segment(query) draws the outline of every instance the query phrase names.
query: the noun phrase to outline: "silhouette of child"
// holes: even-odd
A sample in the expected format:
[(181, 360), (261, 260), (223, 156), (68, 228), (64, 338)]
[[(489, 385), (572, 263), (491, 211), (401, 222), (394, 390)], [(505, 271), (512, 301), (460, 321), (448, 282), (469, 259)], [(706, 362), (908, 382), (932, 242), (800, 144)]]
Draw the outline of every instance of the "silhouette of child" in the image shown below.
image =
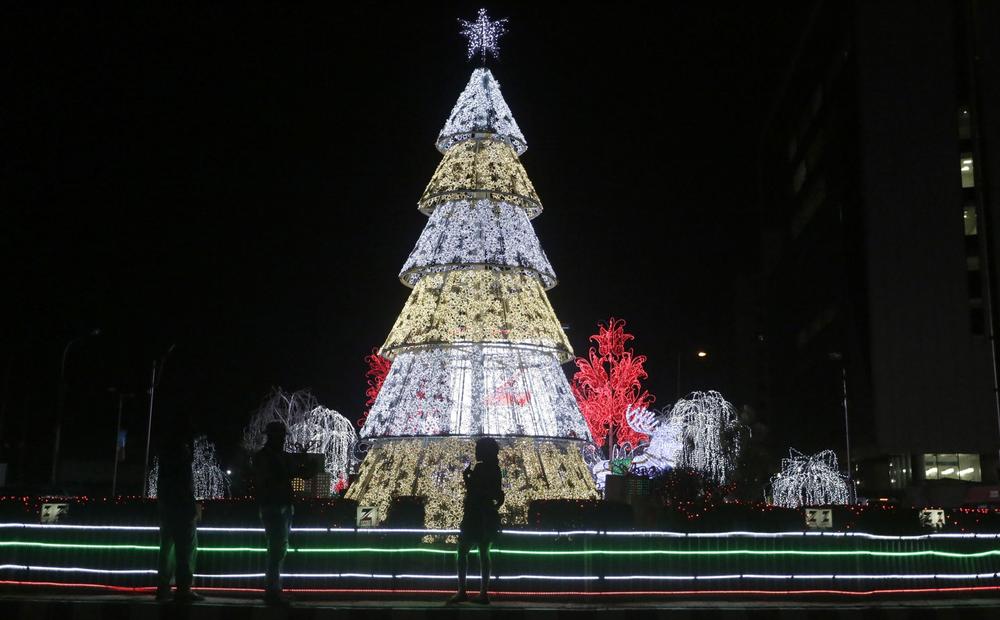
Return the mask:
[(466, 594), (466, 578), (469, 552), (474, 544), (478, 546), (481, 569), (480, 594), (471, 602), (489, 604), (488, 589), (491, 568), (490, 557), (490, 547), (497, 537), (500, 527), (499, 507), (504, 503), (504, 494), (501, 487), (501, 475), (498, 458), (500, 445), (493, 439), (486, 437), (478, 440), (475, 447), (476, 464), (473, 468), (467, 467), (463, 472), (463, 478), (466, 489), (457, 553), (458, 592), (447, 601), (453, 604), (469, 600)]

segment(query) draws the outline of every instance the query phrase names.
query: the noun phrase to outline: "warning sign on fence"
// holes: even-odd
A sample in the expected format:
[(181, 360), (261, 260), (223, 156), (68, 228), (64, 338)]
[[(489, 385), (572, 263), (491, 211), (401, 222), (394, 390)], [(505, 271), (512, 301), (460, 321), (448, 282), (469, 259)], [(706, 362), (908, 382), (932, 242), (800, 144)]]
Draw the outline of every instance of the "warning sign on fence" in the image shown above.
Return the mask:
[(371, 506), (358, 506), (357, 511), (357, 518), (356, 523), (359, 528), (375, 527), (378, 523), (378, 512), (377, 507)]
[(805, 508), (805, 518), (806, 526), (811, 529), (828, 529), (833, 527), (833, 523), (832, 510), (828, 508)]

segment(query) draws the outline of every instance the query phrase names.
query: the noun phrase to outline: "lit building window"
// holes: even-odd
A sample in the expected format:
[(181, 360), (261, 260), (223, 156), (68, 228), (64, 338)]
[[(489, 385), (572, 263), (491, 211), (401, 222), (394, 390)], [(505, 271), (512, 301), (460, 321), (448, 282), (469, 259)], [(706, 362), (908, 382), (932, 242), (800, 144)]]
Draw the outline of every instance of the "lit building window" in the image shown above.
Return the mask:
[(971, 188), (975, 186), (974, 177), (974, 163), (971, 153), (962, 153), (960, 160), (961, 182), (963, 188)]
[[(971, 236), (976, 235), (978, 231), (977, 216), (976, 208), (974, 204), (966, 204), (963, 209), (964, 234), (967, 236)], [(964, 176), (963, 178), (963, 186), (964, 184)]]
[(959, 453), (961, 454), (926, 454), (923, 456), (925, 480), (938, 480), (949, 479), (974, 482), (981, 482), (981, 475), (980, 458), (978, 454)]

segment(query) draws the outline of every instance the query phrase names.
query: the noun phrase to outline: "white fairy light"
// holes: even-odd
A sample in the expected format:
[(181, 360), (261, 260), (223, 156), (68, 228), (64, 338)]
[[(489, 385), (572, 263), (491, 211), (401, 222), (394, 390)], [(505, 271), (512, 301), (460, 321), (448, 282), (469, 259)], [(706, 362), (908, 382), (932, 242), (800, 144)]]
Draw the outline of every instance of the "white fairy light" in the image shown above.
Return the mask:
[(436, 142), (437, 149), (443, 153), (455, 144), (482, 134), (487, 134), (493, 139), (500, 139), (512, 145), (519, 156), (528, 148), (525, 139), (500, 91), (500, 87), (489, 70), (484, 68), (477, 68), (473, 72), (467, 85), (459, 97)]
[(723, 485), (735, 469), (743, 442), (749, 435), (749, 428), (740, 422), (732, 405), (719, 392), (711, 390), (704, 392), (696, 391), (674, 404), (669, 414), (668, 424), (674, 424), (679, 428), (682, 445), (677, 462), (678, 467), (687, 467), (700, 472), (708, 478)]
[(556, 277), (524, 210), (507, 202), (481, 199), (472, 201), (462, 200), (446, 203), (434, 211), (400, 273), (400, 279), (412, 288), (425, 274), (440, 271), (488, 267), (503, 267), (534, 275), (547, 290), (556, 284)]
[(681, 416), (658, 415), (654, 412), (645, 408), (630, 408), (626, 412), (626, 422), (635, 431), (649, 436), (649, 440), (636, 448), (636, 453), (631, 462), (632, 467), (662, 471), (675, 468), (684, 446), (682, 420)]
[(564, 373), (554, 353), (525, 346), (471, 344), (437, 348), (424, 348), (401, 353), (396, 357), (374, 405), (361, 432), (362, 437), (463, 435), (532, 436), (589, 440), (590, 436)]
[(458, 20), (463, 27), (461, 34), (468, 39), (467, 57), (471, 59), (478, 53), (484, 63), (489, 53), (493, 58), (497, 58), (499, 53), (499, 37), (506, 33), (505, 24), (509, 21), (505, 18), (492, 21), (488, 16), (485, 8), (479, 8), (476, 21)]
[[(229, 477), (219, 464), (216, 458), (215, 445), (202, 435), (195, 438), (192, 445), (192, 468), (195, 498), (199, 500), (224, 498), (229, 495), (230, 483)], [(154, 458), (153, 464), (147, 480), (147, 496), (157, 498), (157, 482), (159, 470), (158, 458)]]
[(289, 393), (277, 388), (254, 415), (244, 432), (244, 447), (249, 451), (255, 452), (263, 447), (266, 438), (264, 431), (268, 423), (278, 421), (286, 425), (288, 431), (285, 448), (286, 452), (300, 452), (324, 454), (324, 471), (330, 475), (331, 491), (341, 477), (346, 480), (352, 464), (357, 436), (352, 423), (338, 412), (322, 406), (307, 389)]
[(792, 508), (807, 506), (840, 505), (849, 503), (849, 485), (845, 476), (840, 473), (836, 454), (831, 450), (825, 450), (813, 455), (805, 455), (791, 448), (788, 457), (782, 459), (780, 472), (771, 479), (773, 505)]

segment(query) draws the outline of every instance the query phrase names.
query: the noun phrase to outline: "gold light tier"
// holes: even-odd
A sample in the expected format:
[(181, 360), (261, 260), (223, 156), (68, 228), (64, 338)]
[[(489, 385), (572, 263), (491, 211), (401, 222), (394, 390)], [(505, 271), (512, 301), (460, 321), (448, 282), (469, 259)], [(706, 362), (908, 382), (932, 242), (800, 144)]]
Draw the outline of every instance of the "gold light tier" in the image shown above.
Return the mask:
[(525, 209), (530, 219), (541, 213), (542, 207), (534, 188), (513, 147), (506, 142), (490, 139), (470, 139), (453, 146), (445, 154), (418, 203), (419, 211), (429, 215), (439, 205), (449, 201), (479, 198), (489, 198), (508, 202)]
[(410, 348), (437, 345), (505, 343), (534, 346), (550, 350), (563, 362), (573, 359), (573, 351), (538, 279), (522, 273), (488, 269), (475, 269), (431, 273), (422, 278), (415, 286), (380, 351), (383, 356), (394, 358), (397, 352)]
[[(360, 468), (358, 477), (350, 487), (346, 496), (364, 506), (376, 506), (382, 519), (387, 515), (392, 498), (402, 496), (425, 496), (425, 525), (430, 528), (457, 528), (461, 520), (464, 491), (461, 472), (474, 458), (475, 437), (463, 437), (389, 439), (377, 441), (368, 452)], [(590, 472), (582, 456), (583, 442), (496, 437), (501, 447), (500, 457), (505, 503), (500, 512), (504, 526), (527, 523), (530, 501), (544, 499), (584, 499), (597, 498), (597, 492)]]

